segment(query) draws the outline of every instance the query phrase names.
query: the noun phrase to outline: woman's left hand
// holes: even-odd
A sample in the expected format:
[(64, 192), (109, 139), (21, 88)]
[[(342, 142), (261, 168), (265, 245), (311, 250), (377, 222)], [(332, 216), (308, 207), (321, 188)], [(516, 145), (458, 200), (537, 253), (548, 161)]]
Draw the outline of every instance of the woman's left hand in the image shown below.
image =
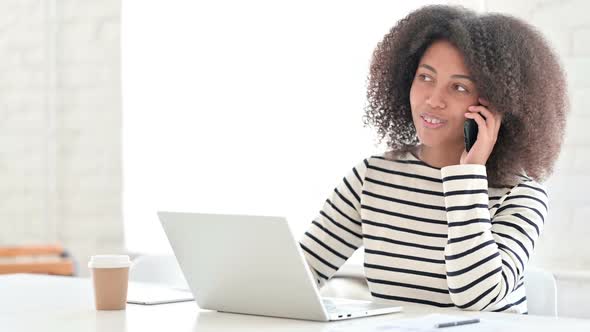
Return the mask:
[(481, 105), (477, 106), (470, 106), (467, 113), (465, 113), (465, 118), (467, 118), (475, 120), (478, 126), (478, 132), (476, 140), (468, 153), (465, 149), (463, 152), (460, 159), (460, 164), (478, 164), (485, 165), (492, 151), (497, 140), (499, 130), (502, 118), (502, 114), (491, 108), (489, 102), (482, 98), (478, 98)]

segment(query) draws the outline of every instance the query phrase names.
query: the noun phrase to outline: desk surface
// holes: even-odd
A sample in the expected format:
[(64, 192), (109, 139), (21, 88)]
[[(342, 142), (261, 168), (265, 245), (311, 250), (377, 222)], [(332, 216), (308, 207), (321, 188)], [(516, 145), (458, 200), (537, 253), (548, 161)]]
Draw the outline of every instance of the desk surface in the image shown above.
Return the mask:
[(110, 332), (127, 331), (256, 331), (264, 330), (273, 331), (395, 331), (383, 329), (383, 325), (397, 319), (420, 317), (432, 313), (442, 313), (457, 316), (475, 316), (481, 318), (481, 323), (472, 325), (442, 329), (443, 332), (468, 331), (533, 331), (537, 332), (561, 330), (570, 331), (590, 331), (590, 320), (563, 318), (553, 318), (537, 316), (464, 311), (447, 309), (435, 309), (428, 306), (404, 304), (404, 312), (400, 313), (328, 323), (223, 313), (199, 309), (195, 302), (187, 302), (148, 306), (127, 304), (127, 310), (117, 311), (95, 311), (94, 306), (92, 288), (90, 279), (24, 274), (0, 275), (0, 326), (3, 331), (106, 331)]

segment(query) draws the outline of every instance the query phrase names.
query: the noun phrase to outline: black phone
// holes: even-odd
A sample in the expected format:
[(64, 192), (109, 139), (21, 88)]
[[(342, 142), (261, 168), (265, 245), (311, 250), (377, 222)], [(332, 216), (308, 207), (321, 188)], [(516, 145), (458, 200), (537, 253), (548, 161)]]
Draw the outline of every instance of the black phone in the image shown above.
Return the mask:
[(474, 144), (476, 140), (478, 133), (478, 126), (475, 120), (471, 119), (467, 119), (464, 123), (464, 134), (465, 148), (468, 153)]

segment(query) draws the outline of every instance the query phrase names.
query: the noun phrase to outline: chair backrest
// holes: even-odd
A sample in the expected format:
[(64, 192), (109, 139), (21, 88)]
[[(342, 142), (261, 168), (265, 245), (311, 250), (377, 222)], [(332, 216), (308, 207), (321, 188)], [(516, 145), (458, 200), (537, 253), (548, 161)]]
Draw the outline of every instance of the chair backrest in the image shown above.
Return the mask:
[(0, 246), (0, 274), (27, 273), (32, 273), (71, 276), (77, 275), (77, 268), (76, 263), (67, 251), (59, 244), (49, 244), (45, 245), (22, 245)]
[(147, 282), (160, 284), (168, 286), (172, 288), (189, 290), (189, 287), (178, 263), (174, 255), (143, 255), (145, 256), (140, 256), (133, 260), (133, 264), (130, 270), (129, 280), (134, 281)]
[(526, 291), (528, 310), (529, 315), (540, 315), (557, 317), (557, 288), (555, 278), (553, 274), (545, 270), (532, 266), (528, 266), (525, 271), (524, 284)]

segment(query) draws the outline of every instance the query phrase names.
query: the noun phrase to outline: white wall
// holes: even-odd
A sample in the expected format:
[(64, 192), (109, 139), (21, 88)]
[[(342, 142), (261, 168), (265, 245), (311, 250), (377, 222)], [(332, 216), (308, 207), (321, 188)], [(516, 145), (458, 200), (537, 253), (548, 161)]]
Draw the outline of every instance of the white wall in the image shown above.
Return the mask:
[[(287, 216), (298, 236), (310, 225), (328, 196), (349, 170), (364, 158), (383, 149), (374, 146), (374, 132), (361, 124), (366, 97), (365, 83), (373, 49), (395, 22), (423, 3), (418, 0), (410, 5), (389, 1), (360, 2), (332, 1), (235, 1), (167, 2), (152, 0), (123, 3), (123, 56), (125, 191), (124, 195), (127, 245), (132, 251), (159, 252), (170, 250), (156, 216), (157, 209)], [(160, 15), (164, 7), (167, 15)]]
[(120, 52), (119, 38), (120, 6), (119, 0), (2, 0), (0, 5), (0, 69), (2, 76), (0, 83), (0, 180), (2, 184), (0, 192), (0, 245), (31, 244), (60, 242), (71, 252), (79, 263), (81, 274), (86, 274), (85, 263), (90, 254), (105, 252), (119, 252), (123, 250), (121, 187), (122, 182), (121, 153)]

